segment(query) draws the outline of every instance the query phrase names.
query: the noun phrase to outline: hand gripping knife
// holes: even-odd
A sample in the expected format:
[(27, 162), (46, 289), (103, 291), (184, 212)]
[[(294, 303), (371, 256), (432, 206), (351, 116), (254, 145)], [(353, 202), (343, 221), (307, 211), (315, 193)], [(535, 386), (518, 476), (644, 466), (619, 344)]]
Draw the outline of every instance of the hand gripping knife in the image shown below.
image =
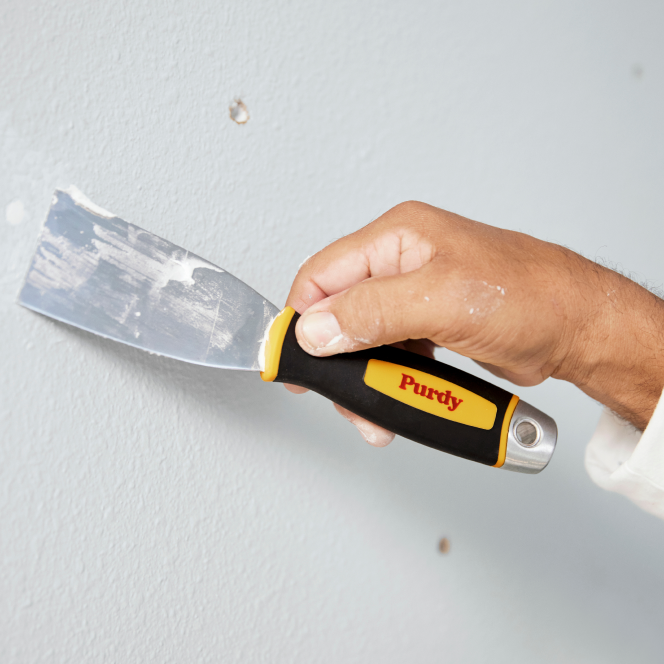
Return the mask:
[(311, 357), (296, 343), (295, 326), (299, 316), (290, 306), (281, 311), (237, 278), (201, 258), (96, 206), (72, 186), (66, 191), (56, 191), (19, 298), (22, 305), (50, 317), (94, 333), (157, 354), (217, 368), (260, 371), (264, 382), (285, 382), (309, 388), (362, 417), (415, 442), (486, 465), (524, 473), (538, 473), (548, 464), (555, 447), (558, 432), (553, 419), (509, 392), (479, 378), (432, 359), (387, 346), (322, 358)]

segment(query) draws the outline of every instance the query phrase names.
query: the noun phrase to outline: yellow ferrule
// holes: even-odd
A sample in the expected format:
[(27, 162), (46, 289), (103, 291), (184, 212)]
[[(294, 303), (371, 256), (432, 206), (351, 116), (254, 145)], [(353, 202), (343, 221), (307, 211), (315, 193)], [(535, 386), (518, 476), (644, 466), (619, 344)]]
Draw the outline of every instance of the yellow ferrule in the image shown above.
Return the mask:
[(514, 411), (519, 401), (519, 396), (513, 395), (507, 408), (504, 418), (501, 431), (500, 445), (497, 463), (493, 466), (499, 468), (503, 466), (505, 462), (507, 443), (509, 428)]
[(272, 382), (277, 377), (282, 349), (285, 336), (295, 312), (292, 307), (286, 307), (277, 315), (269, 329), (264, 351), (264, 358), (265, 360), (264, 369), (260, 374), (263, 381)]

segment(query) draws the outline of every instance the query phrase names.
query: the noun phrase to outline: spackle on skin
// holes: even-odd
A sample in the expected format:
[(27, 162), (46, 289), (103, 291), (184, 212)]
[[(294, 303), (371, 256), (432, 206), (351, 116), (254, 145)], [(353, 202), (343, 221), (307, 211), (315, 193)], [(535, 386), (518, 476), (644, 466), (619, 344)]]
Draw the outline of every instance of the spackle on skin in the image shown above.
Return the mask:
[(389, 432), (384, 432), (377, 428), (373, 425), (358, 418), (349, 419), (356, 427), (366, 442), (375, 447), (385, 447), (394, 439), (394, 435)]
[(375, 445), (377, 438), (377, 434), (367, 426), (360, 422), (355, 422), (354, 424), (358, 429), (367, 442), (372, 445)]
[(467, 313), (473, 316), (473, 321), (478, 324), (496, 311), (498, 307), (502, 305), (504, 301), (499, 295), (505, 296), (504, 287), (489, 283), (485, 281), (479, 281), (467, 280), (460, 284), (460, 291), (459, 295), (463, 297), (463, 301), (467, 303)]
[(425, 301), (429, 302), (430, 300), (431, 299), (427, 296), (424, 296)]
[(343, 338), (343, 334), (339, 334), (330, 340), (324, 347), (327, 348), (332, 346), (339, 342)]
[(302, 261), (298, 267), (298, 272), (302, 267), (311, 257), (311, 255), (309, 255)]
[(356, 427), (366, 442), (375, 447), (385, 447), (394, 439), (395, 434), (370, 423), (364, 420), (345, 408), (341, 408), (337, 407), (342, 416)]

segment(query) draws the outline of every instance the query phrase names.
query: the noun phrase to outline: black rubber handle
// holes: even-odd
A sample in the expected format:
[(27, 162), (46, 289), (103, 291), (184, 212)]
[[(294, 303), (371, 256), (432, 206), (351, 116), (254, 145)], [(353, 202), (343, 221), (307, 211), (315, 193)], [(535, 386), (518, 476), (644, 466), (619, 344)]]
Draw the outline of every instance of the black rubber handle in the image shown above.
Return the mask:
[[(404, 437), (438, 450), (487, 465), (496, 465), (499, 453), (503, 423), (509, 405), (513, 398), (512, 394), (479, 378), (437, 361), (389, 346), (317, 359), (303, 351), (296, 340), (295, 327), (299, 314), (294, 314), (284, 338), (276, 381), (294, 384), (313, 390), (358, 415)], [(445, 392), (422, 388), (424, 384), (409, 380), (408, 368), (451, 383), (456, 387), (472, 392), (496, 407), (494, 423), (490, 428), (482, 428), (445, 418), (455, 416), (452, 410), (463, 407), (458, 398), (451, 399), (455, 390)], [(410, 396), (416, 390), (425, 391), (417, 397), (425, 407), (436, 410), (437, 415), (412, 406), (367, 385), (364, 378), (371, 359), (389, 363), (403, 385), (400, 389)], [(473, 399), (466, 394), (466, 403)]]

